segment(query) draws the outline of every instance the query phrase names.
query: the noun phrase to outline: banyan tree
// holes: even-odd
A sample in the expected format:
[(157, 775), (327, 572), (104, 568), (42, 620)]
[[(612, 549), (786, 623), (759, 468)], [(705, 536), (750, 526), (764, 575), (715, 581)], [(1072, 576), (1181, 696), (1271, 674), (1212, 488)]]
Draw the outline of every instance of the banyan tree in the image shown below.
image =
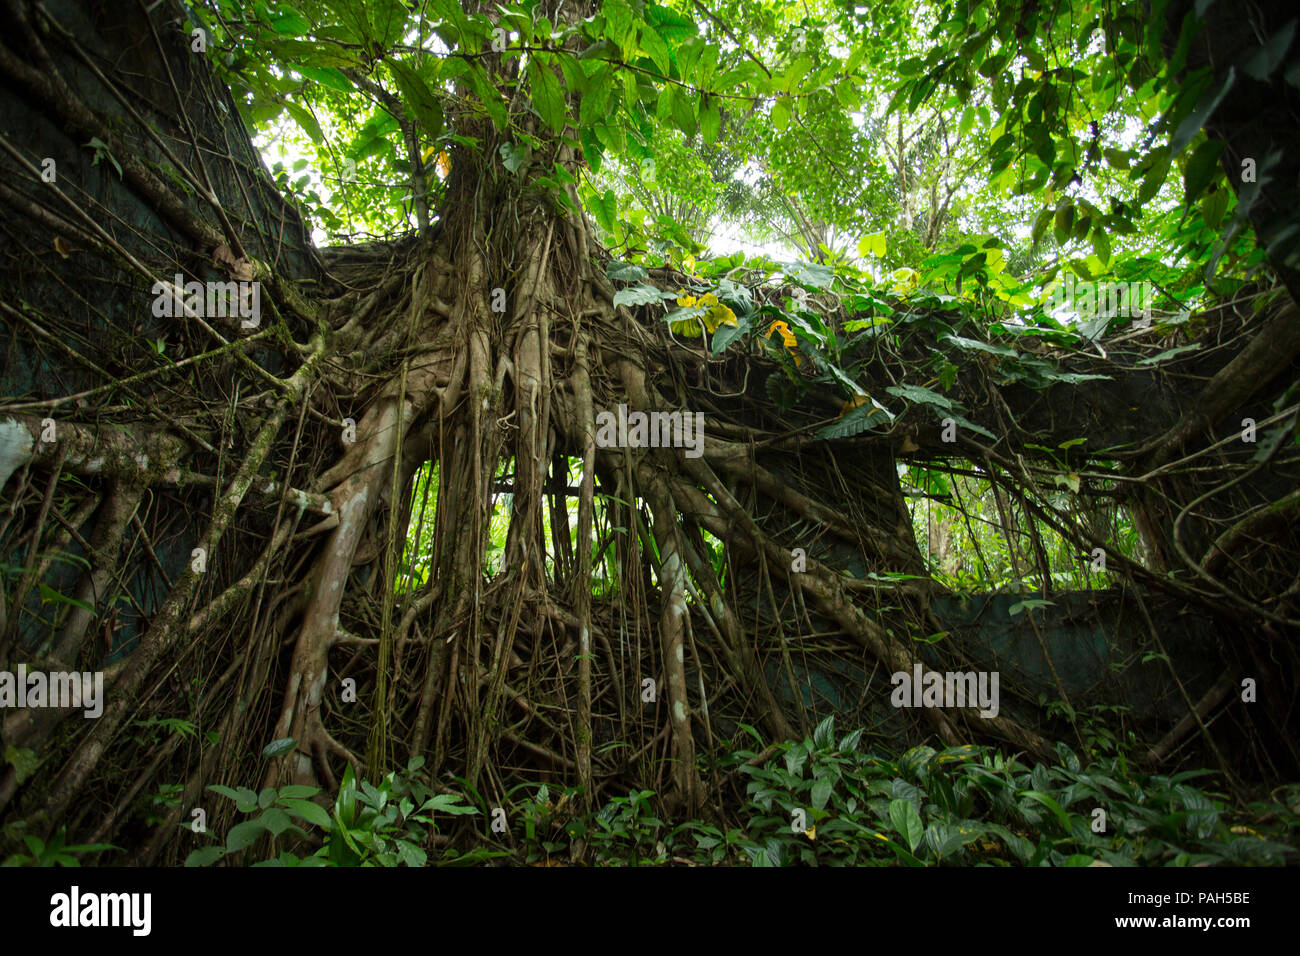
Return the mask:
[[(521, 779), (575, 786), (585, 806), (644, 787), (674, 816), (724, 814), (730, 783), (718, 756), (751, 731), (766, 743), (804, 737), (828, 715), (882, 746), (987, 744), (1042, 760), (1082, 738), (1081, 715), (1098, 703), (1128, 706), (1114, 721), (1150, 767), (1209, 766), (1242, 787), (1294, 779), (1300, 559), (1297, 537), (1298, 86), (1286, 16), (1265, 7), (1181, 2), (1080, 3), (1070, 31), (1044, 3), (936, 4), (937, 38), (899, 68), (892, 89), (872, 86), (909, 11), (814, 6), (846, 46), (799, 30), (803, 53), (773, 27), (760, 46), (740, 26), (782, 5), (558, 1), (527, 4), (321, 0), (276, 3), (7, 0), (0, 6), (0, 311), (6, 350), (0, 368), (0, 671), (102, 673), (102, 714), (53, 705), (0, 710), (0, 819), (25, 831), (117, 845), (122, 862), (179, 862), (194, 848), (183, 828), (212, 785), (338, 787), (347, 770), (371, 780), (419, 755), (429, 784), (507, 807)], [(710, 256), (689, 237), (647, 248), (605, 184), (642, 174), (658, 139), (718, 150), (756, 121), (782, 138), (823, 116), (911, 116), (949, 101), (981, 152), (975, 179), (1015, 195), (1024, 229), (937, 246), (928, 271), (851, 268), (827, 246), (829, 211), (803, 217), (809, 257), (788, 263)], [(933, 570), (938, 543), (915, 532), (918, 501), (952, 505), (962, 475), (987, 483), (988, 522), (1008, 538), (1019, 587), (957, 592)], [(894, 674), (998, 673), (998, 707), (891, 707)], [(1053, 280), (1091, 298), (1091, 321), (1063, 321), (1001, 253), (1012, 242), (1073, 246)], [(289, 128), (310, 150), (317, 208), (262, 156)], [(1187, 220), (1154, 240), (1132, 226), (1163, 189), (1173, 189)], [(1149, 102), (1136, 134), (1106, 120), (1106, 97)], [(1061, 551), (1098, 579), (1092, 589), (1057, 583)], [(1099, 169), (1121, 170), (1127, 200), (1105, 199)], [(1137, 530), (1130, 548), (1112, 534), (1120, 514)], [(172, 796), (152, 817), (139, 809), (166, 785)]]

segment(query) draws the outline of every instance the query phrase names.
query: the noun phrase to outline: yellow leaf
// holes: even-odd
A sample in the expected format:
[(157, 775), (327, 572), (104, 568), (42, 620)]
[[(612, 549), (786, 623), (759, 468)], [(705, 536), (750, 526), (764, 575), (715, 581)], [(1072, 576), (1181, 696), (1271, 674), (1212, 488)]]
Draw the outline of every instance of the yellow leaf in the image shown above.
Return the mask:
[(440, 151), (438, 157), (436, 167), (439, 174), (444, 179), (449, 175), (451, 168), (451, 161), (449, 155), (444, 151)]
[(804, 835), (807, 836), (810, 841), (816, 840), (816, 826), (810, 826), (804, 831)]
[(693, 296), (683, 295), (679, 295), (676, 301), (679, 307), (691, 307), (696, 305), (697, 299)]
[(427, 163), (437, 150), (437, 146), (429, 146), (422, 151), (421, 160), (423, 163)]
[(730, 308), (716, 302), (716, 298), (710, 294), (704, 297), (700, 304), (708, 304), (704, 301), (712, 297), (714, 301), (710, 306), (702, 319), (709, 333), (713, 333), (722, 324), (738, 325), (736, 317)]
[(782, 338), (784, 344), (787, 349), (794, 349), (797, 345), (797, 341), (791, 332), (787, 324), (782, 320), (776, 320), (768, 327), (767, 334), (769, 337), (773, 331), (778, 331)]
[(793, 353), (792, 356), (796, 365), (799, 366), (802, 360), (797, 351), (797, 341), (795, 337), (784, 320), (776, 320), (768, 327), (767, 334), (769, 337), (773, 331), (778, 331), (781, 335), (784, 346)]

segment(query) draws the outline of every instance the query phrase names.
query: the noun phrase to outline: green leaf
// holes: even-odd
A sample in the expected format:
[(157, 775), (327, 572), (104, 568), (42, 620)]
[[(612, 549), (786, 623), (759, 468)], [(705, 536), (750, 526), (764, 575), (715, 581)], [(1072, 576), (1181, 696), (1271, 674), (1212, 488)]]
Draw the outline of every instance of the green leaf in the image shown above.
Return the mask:
[(778, 98), (773, 105), (771, 111), (770, 116), (773, 127), (778, 133), (783, 132), (788, 127), (790, 118), (790, 108), (787, 102), (784, 98)]
[(259, 816), (259, 820), (273, 836), (279, 836), (283, 831), (292, 826), (292, 822), (288, 814), (283, 810), (272, 806)]
[[(1224, 83), (1213, 96), (1208, 88), (1197, 106), (1181, 123), (1171, 139), (1170, 148), (1170, 156), (1175, 158), (1203, 127), (1235, 83), (1236, 77), (1235, 67), (1229, 67)], [(1144, 201), (1139, 197), (1139, 203)]]
[(1099, 221), (1092, 231), (1092, 240), (1094, 251), (1098, 259), (1104, 264), (1109, 264), (1112, 255), (1109, 236)]
[(797, 282), (820, 289), (825, 289), (831, 286), (834, 276), (833, 270), (829, 266), (819, 263), (800, 263), (791, 277)]
[(93, 137), (86, 145), (95, 150), (95, 157), (92, 161), (92, 166), (97, 166), (102, 158), (106, 157), (118, 173), (121, 179), (123, 176), (123, 170), (119, 163), (113, 156), (108, 147), (108, 145), (97, 137)]
[(696, 306), (675, 309), (665, 316), (665, 321), (669, 326), (671, 332), (691, 338), (702, 335), (705, 330), (699, 318), (707, 313), (707, 308)]
[(663, 301), (665, 294), (655, 287), (645, 284), (639, 284), (620, 290), (615, 293), (613, 305), (617, 306), (621, 305), (632, 306), (659, 303)]
[(567, 120), (567, 112), (563, 92), (558, 79), (549, 67), (544, 65), (535, 57), (529, 59), (527, 67), (533, 104), (543, 121), (557, 134), (561, 133)]
[(671, 47), (682, 44), (697, 33), (697, 26), (692, 20), (680, 13), (662, 5), (646, 3), (644, 13), (645, 21), (650, 23)]
[(43, 582), (39, 582), (39, 591), (43, 602), (52, 602), (72, 605), (89, 612), (94, 612), (94, 606), (82, 600), (64, 594), (50, 587)]
[(858, 244), (859, 255), (865, 258), (870, 255), (880, 258), (884, 258), (887, 250), (886, 237), (886, 232), (877, 232), (863, 237)]
[(408, 106), (416, 119), (431, 139), (436, 139), (443, 133), (444, 119), (441, 103), (421, 77), (410, 67), (399, 61), (391, 60), (386, 63), (394, 75), (403, 96), (404, 105)]
[(889, 805), (889, 817), (894, 828), (907, 842), (909, 849), (914, 852), (922, 839), (924, 831), (924, 827), (920, 816), (915, 806), (908, 800), (899, 798), (891, 801)]
[(893, 419), (892, 414), (873, 399), (869, 399), (869, 403), (856, 406), (852, 410), (820, 429), (815, 435), (816, 439), (823, 440), (847, 438), (873, 427), (884, 424)]
[(190, 867), (200, 867), (207, 866), (224, 856), (227, 850), (219, 845), (212, 845), (192, 851), (186, 858), (183, 866)]
[(823, 719), (816, 727), (813, 734), (813, 743), (820, 749), (828, 749), (834, 744), (834, 715), (832, 714)]
[(949, 411), (960, 406), (947, 397), (920, 386), (903, 384), (898, 386), (892, 386), (885, 389), (887, 393), (911, 402), (930, 405), (945, 411)]
[(628, 32), (632, 21), (632, 12), (629, 6), (621, 0), (606, 0), (602, 9), (606, 22), (606, 34), (616, 43), (621, 43)]
[(1049, 600), (1035, 599), (1026, 599), (1010, 606), (1008, 610), (1008, 615), (1012, 617), (1016, 616), (1025, 610), (1034, 610), (1050, 606), (1054, 606), (1054, 602)]
[(1032, 799), (1040, 803), (1051, 811), (1066, 832), (1070, 831), (1068, 814), (1054, 798), (1043, 792), (1036, 790), (1025, 790), (1019, 796)]
[(1160, 156), (1153, 166), (1146, 172), (1136, 198), (1137, 205), (1143, 205), (1157, 194), (1167, 177), (1170, 166), (1169, 161)]
[(1062, 245), (1069, 240), (1073, 227), (1075, 211), (1073, 205), (1063, 204), (1057, 208), (1055, 213), (1054, 236), (1057, 243)]
[(242, 787), (235, 789), (221, 785), (209, 785), (207, 789), (230, 798), (236, 802), (237, 809), (243, 812), (251, 812), (258, 808), (258, 795), (250, 789)]
[(254, 843), (266, 829), (266, 824), (259, 818), (242, 822), (231, 829), (227, 835), (226, 852), (234, 853), (244, 849)]
[(1139, 360), (1136, 364), (1141, 365), (1154, 365), (1160, 362), (1184, 353), (1198, 350), (1202, 347), (1202, 343), (1198, 342), (1187, 345), (1179, 346), (1163, 351), (1156, 355), (1147, 357)]
[(262, 790), (258, 796), (258, 807), (264, 809), (269, 807), (275, 802), (277, 795), (277, 790), (273, 787), (267, 787)]
[(331, 818), (328, 812), (317, 804), (306, 799), (282, 799), (281, 804), (290, 814), (309, 823), (328, 829), (331, 827)]
[(711, 144), (716, 142), (720, 134), (721, 126), (721, 114), (717, 99), (702, 93), (700, 97), (699, 112), (700, 128), (705, 144)]
[(270, 16), (269, 21), (272, 28), (278, 35), (286, 37), (299, 37), (312, 31), (312, 23), (300, 14), (292, 11), (283, 11)]
[(616, 260), (612, 260), (607, 264), (606, 271), (607, 277), (616, 281), (638, 281), (648, 277), (647, 271), (640, 265)]
[(697, 128), (697, 122), (696, 107), (693, 100), (688, 96), (679, 91), (671, 100), (671, 112), (674, 123), (688, 138), (694, 136)]
[(733, 342), (747, 331), (747, 326), (739, 324), (733, 326), (729, 324), (723, 324), (714, 332), (711, 343), (711, 350), (714, 355), (720, 354)]
[(302, 785), (287, 785), (279, 788), (279, 796), (282, 801), (286, 799), (300, 799), (309, 798), (314, 796), (321, 792), (319, 787)]
[(334, 67), (316, 67), (304, 65), (294, 65), (292, 68), (308, 79), (322, 86), (339, 92), (350, 93), (354, 91), (355, 87), (351, 80), (340, 70)]
[(1209, 140), (1197, 147), (1188, 160), (1184, 171), (1185, 203), (1192, 204), (1214, 179), (1219, 171), (1218, 159), (1224, 148), (1224, 143), (1217, 140)]
[[(438, 794), (426, 801), (421, 807), (421, 811), (443, 812), (455, 815), (463, 815), (479, 813), (476, 808), (462, 803), (460, 794)], [(539, 793), (539, 802), (546, 802), (545, 798)]]
[(503, 164), (507, 170), (513, 174), (518, 172), (526, 162), (529, 152), (527, 145), (510, 143), (501, 143), (499, 150)]
[(291, 737), (285, 737), (273, 741), (266, 746), (262, 752), (262, 756), (272, 758), (286, 754), (293, 750), (297, 742), (295, 738)]
[(285, 99), (284, 105), (297, 124), (302, 128), (315, 143), (321, 144), (325, 143), (325, 136), (318, 122), (310, 111), (304, 107), (290, 100)]
[(427, 861), (427, 855), (424, 850), (405, 840), (399, 840), (397, 843), (399, 854), (403, 862), (409, 867), (423, 867)]
[(613, 232), (617, 217), (617, 200), (612, 188), (607, 188), (604, 194), (595, 196), (592, 206), (592, 211), (601, 227), (607, 232)]
[(1207, 226), (1213, 230), (1219, 229), (1229, 204), (1231, 189), (1221, 187), (1211, 190), (1202, 200), (1200, 206), (1201, 212)]
[(639, 30), (640, 44), (641, 50), (647, 54), (654, 63), (663, 77), (669, 77), (671, 70), (671, 62), (667, 45), (662, 37), (653, 29), (647, 25), (643, 25)]
[(607, 113), (606, 106), (614, 89), (612, 79), (613, 67), (606, 63), (590, 80), (588, 88), (581, 98), (579, 117), (582, 126), (587, 126), (603, 120)]
[(781, 82), (782, 89), (788, 93), (794, 91), (807, 74), (812, 65), (812, 58), (807, 54), (801, 54), (790, 64)]
[(831, 780), (825, 778), (821, 778), (816, 780), (813, 784), (811, 792), (811, 799), (813, 808), (820, 810), (824, 810), (830, 798), (833, 788), (833, 784)]

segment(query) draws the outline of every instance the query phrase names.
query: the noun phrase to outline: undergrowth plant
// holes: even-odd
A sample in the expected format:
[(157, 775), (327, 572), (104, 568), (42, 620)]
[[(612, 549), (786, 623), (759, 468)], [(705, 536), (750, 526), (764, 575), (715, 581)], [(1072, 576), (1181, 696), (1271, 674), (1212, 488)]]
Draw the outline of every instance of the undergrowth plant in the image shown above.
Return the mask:
[[(331, 810), (314, 801), (321, 788), (295, 785), (265, 788), (259, 793), (247, 788), (212, 785), (208, 789), (234, 801), (239, 812), (251, 815), (227, 831), (224, 841), (192, 851), (186, 861), (186, 866), (205, 866), (247, 850), (264, 837), (269, 839), (270, 854), (252, 866), (425, 866), (429, 861), (429, 848), (436, 830), (433, 814), (442, 813), (454, 816), (479, 813), (457, 794), (435, 793), (416, 776), (425, 758), (414, 757), (404, 770), (389, 772), (377, 786), (357, 778), (349, 765)], [(461, 855), (450, 851), (439, 858), (438, 863), (468, 863), (488, 858), (495, 854), (479, 852)], [(310, 855), (300, 856), (284, 844), (296, 842), (300, 844), (321, 843)], [(315, 829), (310, 834), (300, 823)]]
[[(485, 840), (511, 847), (431, 854), (436, 812), (456, 816), (486, 813), (481, 795), (465, 785), (474, 807), (458, 794), (436, 794), (418, 776), (422, 757), (373, 786), (348, 770), (331, 810), (319, 804), (316, 787), (246, 788), (210, 787), (249, 816), (227, 831), (224, 841), (191, 852), (186, 865), (204, 866), (225, 858), (238, 859), (265, 837), (267, 850), (254, 866), (414, 866), (477, 863), (501, 857), (529, 865), (564, 865), (576, 858), (595, 866), (720, 865), (787, 866), (1146, 866), (1279, 865), (1293, 862), (1300, 819), (1300, 785), (1286, 788), (1231, 812), (1226, 795), (1197, 786), (1210, 784), (1211, 770), (1147, 775), (1132, 769), (1121, 746), (1097, 754), (1086, 766), (1064, 742), (1056, 745), (1057, 761), (1030, 765), (988, 747), (965, 745), (938, 750), (922, 744), (893, 757), (862, 749), (860, 729), (838, 738), (830, 716), (805, 740), (784, 742), (761, 756), (742, 746), (720, 763), (745, 783), (742, 803), (727, 812), (728, 822), (696, 819), (673, 825), (658, 816), (654, 791), (637, 788), (589, 813), (580, 812), (577, 787), (554, 792), (548, 784), (520, 785), (528, 793), (512, 804), (512, 837), (483, 834)], [(318, 843), (306, 856), (296, 850)]]
[[(761, 762), (752, 750), (736, 749), (724, 763), (747, 780), (743, 804), (730, 815), (742, 826), (694, 820), (670, 828), (654, 815), (648, 790), (615, 799), (590, 818), (570, 821), (568, 833), (586, 839), (592, 865), (695, 864), (882, 866), (989, 865), (993, 866), (1278, 865), (1293, 861), (1300, 810), (1300, 787), (1287, 788), (1232, 815), (1224, 795), (1197, 787), (1192, 781), (1214, 776), (1207, 770), (1145, 775), (1132, 770), (1122, 753), (1100, 756), (1085, 766), (1065, 743), (1057, 744), (1057, 763), (1028, 765), (987, 747), (961, 746), (940, 750), (920, 745), (892, 758), (860, 749), (861, 730), (836, 738), (833, 718), (826, 718), (809, 739), (781, 744)], [(563, 849), (552, 839), (545, 848), (525, 842), (525, 856)]]

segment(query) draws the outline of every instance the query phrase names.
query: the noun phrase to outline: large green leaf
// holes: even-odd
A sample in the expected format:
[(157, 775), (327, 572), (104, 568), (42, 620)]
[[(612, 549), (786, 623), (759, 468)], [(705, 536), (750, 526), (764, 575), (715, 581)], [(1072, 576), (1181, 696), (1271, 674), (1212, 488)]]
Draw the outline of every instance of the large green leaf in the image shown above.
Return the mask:
[(325, 141), (325, 136), (319, 123), (308, 109), (290, 100), (286, 99), (284, 103), (285, 107), (298, 125), (304, 130), (315, 143), (322, 145)]
[(698, 29), (694, 22), (683, 14), (662, 5), (649, 3), (645, 5), (644, 18), (664, 40), (670, 50), (677, 48), (686, 40), (697, 35)]
[(921, 841), (924, 833), (924, 827), (921, 817), (913, 803), (905, 799), (893, 799), (889, 805), (889, 817), (894, 828), (907, 842), (909, 849), (914, 852)]
[(219, 845), (212, 845), (192, 851), (187, 857), (184, 863), (185, 867), (201, 867), (209, 865), (224, 856), (226, 852), (225, 848)]
[(1235, 83), (1236, 77), (1235, 67), (1229, 67), (1224, 82), (1217, 90), (1207, 89), (1195, 108), (1181, 123), (1170, 140), (1170, 157), (1176, 157), (1201, 129), (1221, 103)]
[(284, 737), (273, 741), (266, 746), (261, 754), (265, 757), (277, 757), (287, 753), (293, 750), (296, 744), (296, 739), (292, 737)]
[(355, 87), (352, 81), (340, 70), (334, 67), (322, 67), (303, 65), (292, 67), (305, 77), (327, 88), (346, 93), (354, 92)]
[(253, 844), (268, 828), (260, 818), (245, 821), (231, 828), (227, 835), (226, 850), (229, 853), (237, 852)]
[(609, 37), (617, 44), (621, 44), (630, 29), (632, 21), (632, 9), (622, 0), (605, 0), (602, 9), (606, 23), (606, 31)]
[(672, 298), (672, 293), (663, 293), (655, 287), (643, 283), (620, 290), (615, 293), (613, 305), (618, 306), (622, 305), (633, 306), (659, 303), (667, 296)]
[(717, 98), (701, 93), (699, 97), (699, 117), (701, 133), (706, 144), (712, 144), (718, 139), (721, 128), (721, 114)]
[(282, 799), (281, 804), (291, 814), (307, 822), (321, 827), (327, 830), (331, 827), (331, 818), (329, 813), (323, 808), (317, 804), (305, 799)]
[(811, 800), (813, 808), (819, 810), (824, 810), (828, 803), (833, 790), (833, 782), (828, 779), (822, 778), (816, 780), (813, 785), (811, 791)]
[(654, 63), (662, 76), (667, 77), (671, 71), (671, 64), (668, 47), (663, 38), (652, 28), (648, 25), (642, 25), (639, 31), (639, 40), (642, 51), (646, 53)]
[(949, 411), (961, 406), (945, 396), (920, 386), (901, 384), (884, 389), (887, 393), (911, 402), (930, 405), (945, 411)]
[(1184, 201), (1189, 204), (1195, 201), (1217, 175), (1219, 171), (1218, 159), (1224, 148), (1224, 143), (1216, 140), (1208, 140), (1196, 148), (1188, 160), (1184, 172), (1185, 197)]
[(250, 812), (258, 808), (258, 795), (250, 789), (242, 787), (235, 789), (222, 785), (208, 785), (207, 789), (235, 800), (237, 809), (243, 812)]
[(790, 108), (785, 98), (778, 98), (774, 103), (771, 110), (770, 116), (773, 127), (778, 133), (783, 132), (789, 124), (790, 116)]
[(641, 266), (634, 263), (624, 262), (617, 260), (611, 260), (606, 267), (606, 274), (611, 280), (620, 281), (638, 281), (648, 277), (647, 271)]
[(564, 94), (559, 81), (548, 65), (544, 65), (536, 58), (530, 58), (527, 66), (533, 105), (545, 123), (557, 134), (563, 130), (567, 117)]
[(441, 103), (414, 69), (400, 61), (394, 60), (387, 62), (402, 92), (404, 104), (409, 108), (430, 139), (437, 139), (443, 132), (444, 119)]
[(867, 404), (858, 405), (844, 415), (822, 428), (814, 435), (817, 440), (839, 439), (850, 437), (867, 429), (887, 423), (892, 417), (889, 411), (869, 397)]
[(1021, 793), (1020, 797), (1031, 799), (1041, 804), (1052, 812), (1064, 830), (1069, 832), (1070, 828), (1068, 814), (1056, 799), (1048, 794), (1038, 790), (1026, 790)]

